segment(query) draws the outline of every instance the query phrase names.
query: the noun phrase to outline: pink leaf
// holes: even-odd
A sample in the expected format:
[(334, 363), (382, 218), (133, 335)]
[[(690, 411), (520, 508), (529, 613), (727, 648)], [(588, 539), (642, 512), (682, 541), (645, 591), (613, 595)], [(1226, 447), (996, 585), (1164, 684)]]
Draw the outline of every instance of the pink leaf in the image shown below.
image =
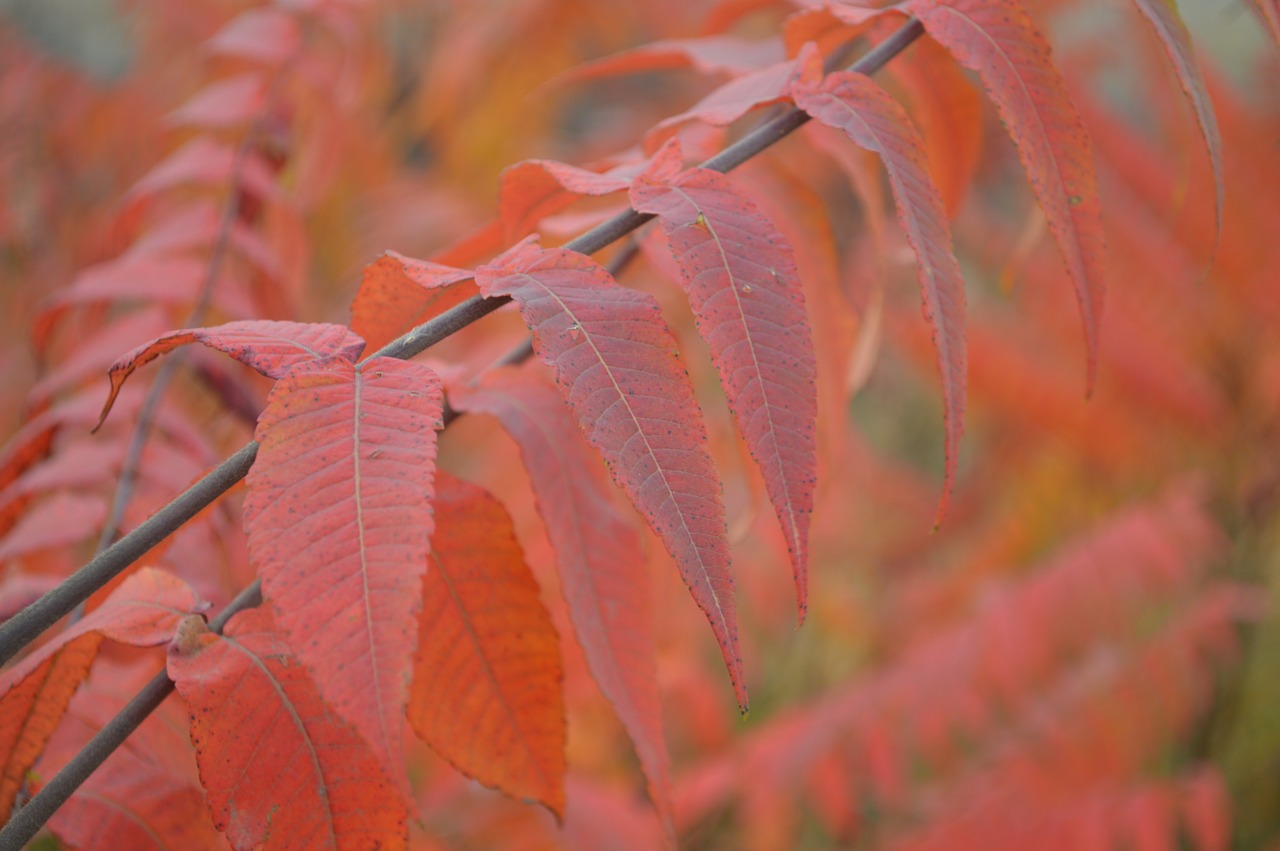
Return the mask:
[(704, 169), (691, 169), (671, 178), (662, 174), (679, 165), (678, 145), (670, 145), (665, 149), (674, 162), (657, 158), (654, 169), (637, 178), (629, 192), (636, 211), (657, 214), (671, 246), (702, 337), (706, 340), (743, 438), (763, 476), (791, 554), (801, 621), (807, 608), (808, 533), (817, 470), (815, 432), (817, 409), (815, 356), (794, 256), (789, 244), (751, 202), (740, 195), (724, 174)]

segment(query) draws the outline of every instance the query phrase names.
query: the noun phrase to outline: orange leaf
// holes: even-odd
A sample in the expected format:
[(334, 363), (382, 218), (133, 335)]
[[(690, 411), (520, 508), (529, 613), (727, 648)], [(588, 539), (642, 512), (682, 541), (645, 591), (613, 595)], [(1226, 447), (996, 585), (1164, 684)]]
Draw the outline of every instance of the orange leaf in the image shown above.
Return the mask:
[(0, 780), (0, 812), (7, 815), (26, 775), (60, 721), (74, 692), (88, 673), (103, 637), (135, 646), (154, 646), (168, 641), (178, 623), (196, 608), (196, 595), (184, 582), (163, 571), (145, 568), (132, 575), (94, 611), (0, 675)]
[(328, 324), (254, 320), (228, 323), (211, 328), (186, 329), (167, 333), (134, 349), (118, 359), (110, 369), (111, 391), (100, 416), (98, 427), (104, 421), (125, 381), (139, 368), (183, 345), (196, 342), (225, 353), (266, 376), (279, 379), (291, 368), (299, 363), (332, 355), (354, 360), (365, 347), (365, 342), (343, 326)]
[(388, 251), (363, 270), (360, 285), (351, 306), (352, 330), (369, 342), (367, 350), (370, 354), (379, 350), (394, 338), (456, 305), (471, 295), (467, 288), (450, 286), (472, 278), (471, 272), (434, 262), (414, 259), (392, 251)]
[(429, 507), (442, 402), (438, 377), (426, 366), (378, 356), (357, 365), (339, 356), (299, 364), (274, 386), (255, 433), (262, 447), (248, 476), (244, 520), (251, 560), (257, 567), (280, 632), (313, 677), (323, 698), (370, 743), (383, 773), (405, 789), (402, 739), (410, 660), (416, 643), (421, 574), (425, 571), (432, 521)]
[(603, 268), (585, 256), (562, 249), (542, 249), (528, 239), (476, 271), (477, 282), (486, 296), (509, 295), (516, 301), (527, 326), (533, 331), (536, 354), (554, 368), (561, 395), (573, 408), (588, 439), (603, 456), (613, 476), (671, 553), (692, 595), (707, 616), (720, 645), (739, 704), (745, 711), (747, 700), (739, 646), (724, 511), (718, 474), (708, 452), (706, 430), (687, 378), (678, 361), (675, 343), (652, 296), (618, 286)]
[(510, 518), (501, 504), (482, 488), (440, 473), (434, 505), (437, 528), (432, 537), (431, 566), (424, 581), (418, 645), (407, 719), (420, 737), (467, 776), (516, 798), (537, 800), (563, 818), (566, 728), (559, 640), (515, 536)]
[(1087, 387), (1090, 393), (1096, 379), (1099, 324), (1104, 303), (1103, 244), (1101, 213), (1089, 139), (1061, 78), (1051, 62), (1049, 45), (1017, 0), (945, 0), (913, 0), (909, 5), (931, 36), (948, 49), (960, 64), (978, 73), (995, 104), (1015, 144), (1075, 286), (1084, 326), (1087, 354)]
[(817, 471), (815, 429), (817, 411), (815, 355), (792, 248), (752, 202), (741, 196), (723, 173), (697, 168), (674, 174), (680, 167), (679, 144), (668, 143), (651, 169), (635, 180), (629, 193), (636, 211), (657, 214), (680, 269), (700, 333), (708, 346), (744, 440), (763, 477), (791, 555), (801, 622), (807, 609), (808, 534)]
[(495, 415), (518, 445), (533, 488), (537, 506), (556, 556), (562, 589), (574, 629), (592, 675), (629, 734), (647, 778), (650, 797), (669, 833), (674, 832), (668, 757), (663, 734), (649, 596), (640, 535), (613, 506), (599, 460), (588, 447), (555, 389), (528, 371), (500, 370), (487, 373), (478, 387), (450, 389), (450, 402), (460, 410)]
[(170, 647), (167, 670), (189, 708), (191, 737), (214, 821), (236, 849), (357, 849), (406, 847), (406, 810), (365, 742), (325, 702), (261, 608), (235, 614), (222, 637), (198, 629), (185, 647)]
[(631, 177), (643, 167), (643, 163), (624, 163), (600, 173), (550, 160), (526, 160), (506, 168), (501, 175), (500, 194), (500, 213), (505, 237), (509, 240), (521, 238), (533, 231), (541, 220), (567, 207), (581, 195), (603, 195), (622, 190), (628, 186)]
[(964, 331), (965, 292), (961, 271), (952, 250), (952, 238), (940, 196), (929, 178), (924, 147), (902, 108), (867, 76), (842, 70), (820, 79), (821, 70), (814, 62), (805, 80), (796, 84), (794, 92), (798, 105), (824, 124), (844, 131), (856, 144), (881, 156), (888, 174), (902, 228), (917, 257), (924, 315), (931, 324), (941, 378), (944, 404), (946, 465), (944, 487), (934, 523), (941, 523), (953, 489), (966, 403), (967, 358)]

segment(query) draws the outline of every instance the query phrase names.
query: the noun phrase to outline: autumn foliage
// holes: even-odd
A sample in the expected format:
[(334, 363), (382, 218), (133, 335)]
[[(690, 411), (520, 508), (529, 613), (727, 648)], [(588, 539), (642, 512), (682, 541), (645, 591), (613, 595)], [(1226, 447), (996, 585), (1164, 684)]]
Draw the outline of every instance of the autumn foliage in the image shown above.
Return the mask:
[(1280, 843), (1280, 608), (1280, 157), (1280, 6), (1256, 0), (1220, 21), (1165, 0), (844, 0), (211, 3), (203, 1), (106, 12), (127, 57), (113, 75), (27, 17), (0, 18), (0, 267), (4, 274), (0, 558), (0, 847), (167, 848), (1229, 849)]

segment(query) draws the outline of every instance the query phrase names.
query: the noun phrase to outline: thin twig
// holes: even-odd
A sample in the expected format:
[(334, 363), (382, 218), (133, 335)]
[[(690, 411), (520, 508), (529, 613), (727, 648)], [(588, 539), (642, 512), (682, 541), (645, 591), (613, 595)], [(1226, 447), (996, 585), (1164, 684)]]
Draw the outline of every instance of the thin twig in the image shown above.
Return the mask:
[[(257, 442), (250, 443), (146, 522), (111, 546), (50, 592), (0, 626), (0, 664), (4, 664), (81, 601), (96, 591), (245, 476), (257, 452)], [(379, 350), (378, 355), (408, 359), (508, 303), (509, 297), (484, 298), (476, 296), (406, 333)], [(702, 165), (724, 173), (742, 164), (809, 121), (807, 113), (794, 109), (765, 123)], [(565, 247), (584, 254), (592, 254), (635, 230), (653, 217), (630, 210), (616, 216), (567, 243)], [(923, 33), (923, 26), (914, 18), (852, 65), (852, 71), (873, 73)]]

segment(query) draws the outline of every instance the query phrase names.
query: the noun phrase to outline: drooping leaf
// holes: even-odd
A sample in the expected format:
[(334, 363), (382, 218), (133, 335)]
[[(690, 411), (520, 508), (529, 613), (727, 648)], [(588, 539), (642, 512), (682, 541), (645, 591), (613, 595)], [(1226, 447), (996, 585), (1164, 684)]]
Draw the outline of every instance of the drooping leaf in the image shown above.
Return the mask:
[(128, 578), (101, 606), (0, 675), (0, 796), (0, 812), (7, 816), (26, 775), (60, 721), (73, 694), (88, 673), (104, 637), (135, 646), (154, 646), (170, 640), (178, 623), (196, 609), (195, 593), (182, 581), (164, 572), (146, 567)]
[(426, 570), (437, 429), (441, 426), (442, 395), (438, 377), (426, 366), (378, 356), (355, 366), (341, 355), (297, 365), (275, 384), (255, 435), (262, 447), (247, 479), (244, 523), (251, 560), (256, 564), (280, 634), (310, 671), (323, 698), (369, 742), (384, 773), (403, 788), (405, 782), (401, 747), (410, 662), (416, 644), (421, 575)]
[(668, 144), (651, 169), (635, 180), (629, 193), (636, 211), (657, 214), (680, 270), (701, 336), (707, 343), (743, 438), (763, 477), (791, 555), (801, 622), (807, 609), (808, 534), (817, 471), (815, 425), (817, 412), (816, 361), (792, 248), (753, 203), (737, 192), (725, 175), (699, 167), (680, 172), (679, 145)]
[(416, 733), (467, 776), (520, 800), (532, 798), (563, 818), (566, 728), (559, 640), (513, 531), (512, 520), (498, 501), (481, 488), (441, 473), (437, 481), (431, 563), (424, 581), (418, 645), (407, 716)]
[(342, 325), (253, 320), (227, 323), (216, 327), (189, 329), (170, 332), (138, 347), (119, 358), (110, 370), (111, 391), (101, 413), (98, 426), (104, 421), (124, 383), (135, 370), (181, 346), (196, 342), (225, 353), (266, 376), (279, 379), (298, 363), (334, 355), (352, 362), (365, 347), (365, 342)]
[(857, 145), (880, 155), (888, 173), (900, 224), (916, 256), (925, 319), (931, 324), (942, 386), (946, 440), (944, 487), (935, 522), (942, 522), (953, 487), (966, 405), (967, 359), (964, 325), (965, 298), (963, 277), (952, 249), (950, 229), (940, 196), (929, 177), (923, 145), (902, 108), (867, 76), (843, 70), (823, 77), (815, 63), (793, 89), (797, 104), (817, 120), (845, 132)]
[(676, 358), (675, 342), (661, 320), (659, 307), (649, 295), (619, 287), (599, 265), (579, 254), (561, 249), (542, 249), (528, 239), (475, 273), (478, 285), (487, 296), (510, 295), (518, 304), (526, 324), (534, 333), (535, 352), (555, 370), (559, 390), (575, 412), (588, 441), (601, 452), (615, 479), (669, 550), (693, 596), (707, 616), (720, 645), (740, 706), (746, 706), (724, 514), (718, 475), (708, 453), (706, 431), (686, 376)]
[(488, 371), (477, 388), (450, 388), (450, 401), (458, 410), (494, 415), (518, 445), (533, 488), (537, 506), (556, 556), (562, 590), (574, 628), (592, 675), (630, 735), (647, 779), (650, 798), (669, 833), (673, 831), (669, 762), (663, 734), (647, 579), (640, 536), (611, 504), (599, 460), (588, 446), (555, 389), (527, 371)]
[(1091, 391), (1096, 377), (1099, 325), (1104, 305), (1103, 238), (1100, 207), (1090, 144), (1077, 110), (1069, 99), (1063, 81), (1050, 60), (1050, 46), (1017, 0), (1002, 0), (996, 3), (973, 0), (910, 0), (909, 9), (919, 17), (929, 35), (946, 47), (960, 64), (979, 74), (1016, 146), (1035, 193), (1061, 251), (1076, 292), (1083, 321), (1087, 354), (1087, 386)]
[(214, 821), (237, 851), (252, 849), (357, 849), (406, 847), (406, 810), (367, 744), (326, 702), (273, 625), (269, 613), (260, 608), (240, 612), (231, 619), (222, 637), (209, 632), (201, 621), (188, 621), (167, 655), (168, 672), (189, 708), (191, 737)]
[(475, 291), (453, 285), (472, 278), (471, 272), (434, 262), (411, 258), (392, 251), (388, 251), (363, 270), (359, 287), (351, 305), (352, 331), (369, 342), (367, 351), (370, 355), (401, 334), (454, 306), (468, 297)]
[[(907, 101), (906, 106), (923, 138), (929, 165), (929, 174), (943, 201), (948, 217), (954, 219), (975, 178), (983, 148), (984, 126), (980, 93), (965, 71), (954, 62), (945, 49), (932, 39), (918, 39), (911, 47), (886, 67), (884, 72), (899, 84)], [(901, 25), (891, 16), (886, 16), (884, 24)], [(887, 33), (888, 27), (874, 30)]]
[(260, 74), (248, 73), (210, 83), (167, 117), (167, 123), (177, 126), (190, 126), (214, 129), (238, 126), (253, 120), (263, 108), (266, 95), (266, 82)]
[(1225, 190), (1221, 137), (1211, 98), (1202, 72), (1196, 58), (1192, 40), (1173, 0), (1133, 0), (1136, 6), (1164, 45), (1200, 130), (1211, 165), (1215, 188), (1215, 200), (1216, 228), (1214, 242), (1215, 248), (1221, 235)]
[(99, 331), (86, 334), (65, 360), (41, 378), (28, 394), (28, 405), (37, 410), (41, 409), (55, 397), (92, 377), (98, 377), (113, 365), (115, 353), (132, 349), (142, 342), (160, 335), (173, 324), (161, 307), (149, 307), (124, 314)]

